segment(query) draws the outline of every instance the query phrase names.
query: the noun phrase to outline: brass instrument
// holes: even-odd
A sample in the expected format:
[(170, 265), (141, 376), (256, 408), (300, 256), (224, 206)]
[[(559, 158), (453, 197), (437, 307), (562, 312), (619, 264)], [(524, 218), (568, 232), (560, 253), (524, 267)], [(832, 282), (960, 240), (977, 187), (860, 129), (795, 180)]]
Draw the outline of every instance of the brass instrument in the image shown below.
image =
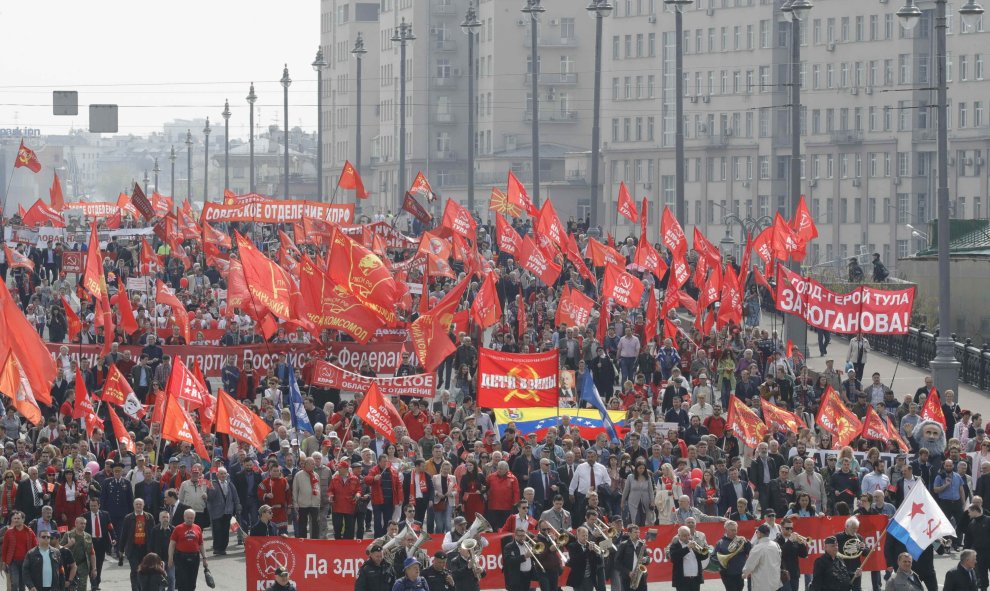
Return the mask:
[(460, 544), (460, 548), (467, 550), (471, 553), (471, 557), (468, 562), (475, 576), (479, 580), (483, 577), (484, 569), (483, 560), (481, 556), (481, 545), (479, 541), (472, 538), (463, 540)]
[(566, 562), (564, 555), (561, 548), (567, 546), (571, 538), (570, 534), (566, 532), (558, 532), (553, 526), (548, 523), (552, 536), (548, 536), (549, 539), (553, 548), (557, 553), (560, 560), (560, 564), (563, 566)]
[(703, 546), (698, 543), (693, 539), (688, 543), (688, 547), (697, 554), (703, 559), (710, 554), (710, 548), (707, 546)]
[(386, 561), (391, 564), (394, 560), (394, 556), (398, 549), (402, 538), (398, 535), (394, 535), (383, 547), (383, 555)]
[(805, 546), (809, 545), (809, 539), (795, 532), (791, 532), (790, 540), (795, 542), (800, 545), (805, 545)]
[(546, 572), (545, 568), (535, 555), (540, 554), (546, 550), (545, 545), (541, 542), (537, 541), (533, 536), (527, 533), (521, 545), (532, 559), (536, 567), (541, 571)]
[(595, 523), (592, 527), (591, 533), (599, 537), (603, 538), (598, 544), (604, 552), (604, 557), (608, 556), (608, 553), (618, 551), (612, 540), (612, 538), (618, 534), (618, 530), (613, 526), (608, 527), (607, 529), (603, 531), (600, 525), (601, 521), (597, 519)]
[(432, 539), (424, 527), (423, 531), (417, 539), (413, 546), (409, 548), (408, 553), (409, 556), (413, 556), (424, 544)]
[(397, 536), (386, 532), (382, 537), (374, 539), (366, 548), (366, 554), (370, 555), (370, 550), (372, 546), (376, 545), (380, 545), (383, 547), (383, 551), (389, 541), (390, 541)]
[(465, 533), (463, 539), (474, 539), (480, 542), (482, 534), (493, 532), (493, 529), (489, 522), (480, 514), (476, 514), (475, 519), (468, 530)]
[(716, 558), (722, 568), (726, 568), (729, 562), (744, 549), (747, 540), (742, 536), (737, 535), (729, 545), (727, 548), (728, 552), (724, 554), (716, 554)]
[(646, 564), (647, 560), (647, 549), (644, 542), (635, 555), (634, 560), (633, 569), (630, 574), (630, 590), (635, 591), (637, 590), (643, 577), (647, 574), (647, 568)]
[(855, 560), (860, 558), (866, 549), (865, 543), (857, 537), (850, 537), (843, 545), (840, 552), (836, 553), (838, 557), (844, 560)]

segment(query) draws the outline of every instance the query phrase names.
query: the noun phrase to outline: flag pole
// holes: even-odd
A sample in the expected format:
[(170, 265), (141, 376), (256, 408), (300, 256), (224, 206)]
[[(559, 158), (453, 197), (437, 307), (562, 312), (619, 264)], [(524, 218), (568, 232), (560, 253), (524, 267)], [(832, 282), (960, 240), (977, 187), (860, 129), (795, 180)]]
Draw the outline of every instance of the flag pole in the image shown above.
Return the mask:
[(864, 572), (863, 569), (866, 565), (873, 554), (877, 549), (881, 547), (885, 539), (887, 533), (887, 529), (883, 529), (876, 543), (870, 550), (861, 564), (859, 569), (861, 573), (856, 578), (861, 577)]

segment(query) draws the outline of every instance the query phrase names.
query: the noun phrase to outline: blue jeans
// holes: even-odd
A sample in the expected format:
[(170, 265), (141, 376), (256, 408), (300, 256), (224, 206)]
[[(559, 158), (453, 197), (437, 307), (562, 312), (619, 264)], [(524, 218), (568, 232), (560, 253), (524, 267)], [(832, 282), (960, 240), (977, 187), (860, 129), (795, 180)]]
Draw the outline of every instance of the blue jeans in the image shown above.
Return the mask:
[[(635, 376), (636, 357), (620, 357), (619, 359), (622, 379), (623, 385), (626, 380), (632, 380)], [(604, 398), (611, 396), (612, 393), (598, 393)]]
[(448, 502), (446, 509), (441, 511), (430, 508), (433, 515), (433, 533), (443, 534), (451, 530), (452, 512), (452, 506)]
[(388, 524), (392, 517), (395, 507), (393, 504), (375, 504), (372, 506), (373, 514), (373, 521), (374, 537), (377, 538), (381, 537), (386, 533)]
[(22, 573), (23, 561), (12, 561), (9, 566), (8, 571), (8, 575), (10, 582), (12, 591), (24, 591), (25, 588)]

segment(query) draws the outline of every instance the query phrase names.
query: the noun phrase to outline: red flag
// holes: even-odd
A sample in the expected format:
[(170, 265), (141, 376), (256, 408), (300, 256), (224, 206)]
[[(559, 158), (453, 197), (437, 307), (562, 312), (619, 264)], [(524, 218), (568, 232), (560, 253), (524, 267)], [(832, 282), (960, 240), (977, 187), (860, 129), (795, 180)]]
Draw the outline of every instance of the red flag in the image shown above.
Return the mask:
[(833, 449), (839, 449), (847, 445), (857, 437), (862, 432), (862, 423), (855, 414), (847, 408), (833, 388), (828, 386), (820, 402), (819, 410), (816, 416), (816, 423), (824, 430), (830, 433), (833, 437)]
[(754, 268), (753, 273), (754, 278), (756, 282), (763, 286), (772, 294), (775, 292), (763, 274), (758, 268)]
[(403, 419), (391, 402), (381, 394), (376, 384), (373, 382), (355, 413), (365, 424), (369, 425), (389, 441), (395, 444), (396, 440), (394, 427), (403, 425)]
[(686, 237), (678, 221), (674, 215), (670, 210), (669, 206), (665, 206), (661, 224), (661, 243), (674, 255), (686, 256), (687, 250), (687, 242)]
[(216, 432), (229, 434), (232, 439), (248, 444), (252, 448), (259, 449), (264, 446), (264, 438), (258, 437), (258, 433), (254, 430), (255, 421), (258, 417), (249, 409), (228, 394), (221, 388), (218, 392), (216, 420)]
[(798, 248), (798, 240), (794, 232), (782, 217), (778, 211), (775, 215), (773, 226), (773, 237), (771, 246), (776, 259), (787, 261)]
[(337, 186), (343, 189), (355, 190), (357, 198), (367, 199), (370, 195), (365, 189), (363, 182), (358, 172), (355, 168), (349, 161), (345, 161)]
[(116, 212), (112, 217), (108, 218), (104, 225), (106, 229), (115, 230), (121, 228), (122, 224), (122, 210), (118, 208)]
[(500, 214), (504, 214), (513, 217), (518, 217), (524, 212), (522, 208), (509, 202), (507, 195), (497, 187), (492, 187), (489, 204), (489, 210)]
[[(208, 223), (204, 221), (201, 226), (202, 230), (202, 236), (204, 244), (208, 242), (212, 243), (222, 248), (231, 249), (233, 245), (229, 234), (220, 231), (214, 228)], [(285, 235), (280, 229), (280, 234)]]
[(510, 169), (508, 174), (506, 198), (509, 204), (525, 212), (531, 217), (536, 217), (539, 213), (533, 204), (525, 188)]
[(338, 287), (353, 295), (364, 305), (370, 309), (381, 319), (388, 324), (394, 323), (396, 318), (394, 303), (401, 293), (392, 273), (384, 264), (379, 257), (341, 232), (337, 231), (332, 234), (330, 248), (328, 252), (328, 275)]
[(519, 341), (521, 341), (523, 336), (528, 330), (527, 321), (527, 314), (525, 300), (522, 296), (516, 296), (517, 310), (517, 336)]
[(5, 358), (10, 350), (16, 353), (22, 371), (26, 374), (31, 390), (41, 404), (51, 404), (51, 385), (57, 375), (55, 363), (34, 326), (29, 323), (3, 281), (0, 281), (0, 358)]
[(448, 234), (444, 229), (443, 236), (440, 231), (430, 231), (424, 232), (420, 239), (418, 251), (428, 253), (443, 259), (449, 259), (452, 255), (452, 242), (444, 236)]
[(191, 371), (205, 392), (205, 403), (198, 409), (198, 413), (203, 432), (212, 432), (215, 424), (216, 410), (217, 399), (213, 397), (205, 386), (206, 382), (200, 367), (198, 359), (195, 359)]
[(772, 245), (774, 233), (773, 225), (766, 228), (758, 233), (751, 243), (751, 250), (763, 261), (765, 265), (769, 265), (774, 257), (774, 253)]
[(598, 324), (597, 323), (596, 337), (599, 343), (604, 343), (604, 340), (607, 334), (610, 313), (608, 303), (603, 303), (600, 309)]
[(447, 333), (459, 302), (466, 289), (469, 277), (465, 279), (447, 293), (444, 297), (428, 314), (422, 315), (414, 321), (410, 327), (410, 336), (417, 356), (426, 371), (432, 371), (448, 356), (456, 350)]
[(763, 441), (768, 432), (767, 425), (744, 402), (734, 395), (730, 395), (729, 408), (725, 426), (732, 429), (742, 439), (746, 446), (754, 448)]
[(142, 236), (141, 241), (140, 263), (141, 267), (141, 273), (145, 275), (155, 275), (163, 268), (164, 264), (160, 256), (156, 254), (148, 242)]
[(292, 319), (290, 297), (293, 284), (289, 276), (284, 269), (272, 261), (258, 250), (253, 244), (236, 232), (237, 247), (248, 289), (255, 302), (262, 305), (269, 310), (276, 316), (284, 320)]
[(634, 224), (639, 220), (636, 205), (624, 182), (620, 182), (619, 191), (617, 202), (617, 212)]
[(750, 233), (747, 232), (746, 239), (746, 244), (744, 248), (742, 259), (740, 264), (739, 281), (739, 286), (741, 291), (745, 292), (745, 288), (751, 265), (752, 250), (751, 237)]
[(445, 206), (441, 222), (441, 226), (449, 229), (466, 239), (475, 240), (476, 235), (477, 223), (472, 214), (464, 207), (452, 199), (448, 199)]
[(551, 201), (548, 198), (541, 207), (536, 222), (534, 232), (547, 236), (558, 248), (565, 243), (567, 234), (565, 227), (561, 222), (557, 213)]
[(531, 237), (528, 235), (522, 239), (522, 248), (519, 257), (520, 266), (536, 275), (546, 286), (553, 286), (560, 275), (562, 268), (541, 249), (537, 246)]
[(783, 408), (777, 406), (761, 398), (761, 408), (765, 423), (772, 427), (774, 431), (798, 433), (801, 428), (805, 428), (806, 426), (799, 416)]
[(139, 329), (138, 324), (132, 309), (131, 304), (122, 279), (118, 275), (118, 286), (117, 303), (121, 319), (121, 326), (127, 335), (131, 335)]
[(593, 267), (604, 267), (608, 264), (619, 266), (625, 266), (625, 260), (613, 247), (605, 245), (593, 238), (588, 238), (588, 242), (585, 251), (585, 258), (590, 259)]
[(13, 350), (9, 350), (0, 372), (0, 392), (9, 397), (18, 413), (35, 426), (39, 425), (44, 420), (32, 388), (23, 367)]
[(640, 231), (641, 239), (645, 239), (648, 240), (647, 236), (648, 214), (648, 199), (643, 196), (640, 214)]
[(793, 357), (793, 344), (791, 339), (787, 339), (786, 346), (786, 355), (789, 359)]
[(885, 415), (885, 420), (891, 440), (897, 443), (901, 450), (905, 452), (910, 452), (911, 448), (901, 436), (897, 428), (892, 423), (889, 415)]
[(878, 415), (872, 405), (867, 405), (867, 409), (862, 428), (861, 436), (868, 440), (885, 442), (891, 440), (891, 436), (885, 422)]
[(34, 263), (30, 258), (18, 251), (10, 248), (6, 241), (3, 245), (7, 263), (10, 268), (25, 268), (34, 273), (35, 267)]
[(127, 380), (116, 365), (111, 364), (103, 387), (101, 399), (105, 402), (121, 406), (126, 414), (136, 419), (140, 419), (146, 414), (143, 406), (136, 396)]
[(732, 320), (738, 326), (742, 321), (742, 295), (739, 290), (738, 281), (734, 268), (731, 265), (726, 268), (722, 283), (720, 304), (716, 321), (716, 326), (719, 330), (724, 327)]
[(675, 253), (672, 256), (669, 270), (670, 274), (668, 278), (668, 289), (679, 289), (686, 284), (691, 275), (690, 267), (687, 262), (685, 256)]
[(97, 416), (88, 392), (80, 369), (77, 367), (76, 372), (74, 389), (75, 393), (72, 417), (74, 419), (84, 419), (85, 427), (88, 435), (91, 439), (93, 431), (97, 426), (102, 428), (103, 424)]
[(103, 272), (103, 260), (100, 249), (99, 240), (96, 228), (96, 222), (92, 222), (91, 231), (83, 281), (83, 287), (97, 300), (108, 297), (108, 293)]
[[(720, 264), (713, 267), (706, 281), (701, 289), (698, 303), (700, 308), (706, 308), (715, 302), (720, 301), (723, 282), (722, 266)], [(700, 258), (699, 264), (706, 259)]]
[(232, 316), (235, 310), (240, 310), (255, 320), (262, 318), (268, 311), (260, 303), (256, 303), (248, 290), (241, 262), (231, 258), (227, 276), (228, 287), (227, 300), (227, 310), (228, 316)]
[(62, 296), (62, 302), (67, 321), (67, 329), (70, 342), (74, 342), (82, 329), (81, 321), (78, 315), (72, 310), (70, 305), (65, 296)]
[(617, 305), (627, 308), (638, 308), (641, 300), (644, 287), (640, 280), (616, 266), (610, 264), (605, 267), (604, 279), (601, 294), (603, 298), (612, 298)]
[(798, 242), (798, 247), (794, 254), (794, 259), (799, 262), (803, 260), (806, 254), (806, 244), (818, 236), (818, 231), (805, 200), (804, 195), (801, 195), (791, 225)]
[(40, 172), (42, 166), (35, 152), (25, 146), (22, 139), (15, 160), (14, 168), (26, 167), (33, 172), (36, 173)]
[(471, 308), (472, 317), (477, 325), (483, 330), (495, 324), (502, 315), (501, 305), (498, 297), (495, 282), (495, 273), (488, 273), (485, 278)]
[(125, 451), (131, 454), (136, 454), (136, 446), (134, 441), (124, 427), (122, 422), (116, 411), (111, 408), (108, 411), (113, 432), (118, 444), (119, 451)]
[(65, 207), (63, 193), (59, 177), (57, 171), (54, 174), (52, 185), (50, 189), (50, 200), (52, 209), (57, 212), (61, 212)]
[(593, 284), (597, 282), (596, 277), (587, 266), (583, 257), (578, 247), (577, 242), (573, 234), (568, 234), (564, 252), (567, 258), (576, 268), (581, 277), (586, 279)]
[(180, 358), (174, 358), (171, 372), (168, 382), (166, 392), (169, 397), (186, 401), (192, 410), (206, 405), (210, 396), (205, 386), (192, 371), (187, 368)]
[(533, 353), (513, 353), (490, 350), (482, 347), (479, 351), (477, 373), (477, 399), (479, 406), (486, 408), (510, 408), (557, 407), (559, 402), (558, 376), (559, 372), (559, 352), (555, 350)]
[(155, 217), (155, 210), (151, 202), (145, 194), (139, 184), (135, 181), (130, 201), (136, 211), (147, 221), (148, 221)]
[(28, 210), (21, 215), (23, 225), (30, 227), (41, 225), (50, 225), (57, 228), (65, 228), (64, 218), (60, 212), (50, 207), (39, 198)]
[(934, 421), (940, 423), (945, 432), (947, 425), (939, 395), (934, 386), (929, 392), (923, 407), (919, 414), (922, 419)]
[(412, 193), (407, 192), (404, 197), (403, 202), (402, 209), (410, 214), (423, 224), (427, 224), (431, 222), (433, 218), (431, 214), (417, 201)]
[(693, 248), (699, 255), (705, 259), (709, 266), (713, 267), (721, 265), (721, 254), (718, 247), (711, 243), (700, 231), (697, 226), (695, 227), (693, 237)]
[(639, 242), (634, 257), (634, 263), (654, 275), (658, 280), (664, 276), (668, 269), (666, 264), (663, 259), (653, 246), (646, 238), (646, 234), (640, 234)]
[(187, 344), (191, 342), (191, 333), (189, 323), (188, 312), (185, 307), (176, 296), (174, 291), (159, 279), (156, 281), (156, 303), (164, 304), (168, 306), (172, 309), (174, 320)]
[(194, 446), (195, 452), (202, 458), (206, 459), (211, 457), (207, 451), (197, 428), (190, 416), (179, 404), (177, 399), (172, 396), (167, 396), (164, 404), (165, 408), (162, 421), (161, 434), (162, 438), (168, 441), (176, 441), (189, 443)]
[(436, 193), (432, 189), (427, 179), (421, 170), (419, 171), (412, 184), (407, 194), (416, 195), (421, 195), (425, 197), (429, 203), (436, 201), (437, 197)]
[(498, 249), (502, 252), (518, 257), (522, 247), (522, 240), (518, 233), (505, 219), (501, 214), (496, 213), (496, 234), (498, 245)]
[(658, 332), (659, 312), (656, 294), (654, 289), (651, 286), (648, 290), (648, 297), (646, 309), (646, 314), (644, 332), (644, 337), (647, 342), (652, 342), (655, 338)]
[(559, 327), (562, 324), (572, 327), (582, 327), (587, 326), (591, 319), (591, 313), (595, 306), (595, 301), (579, 291), (572, 289), (569, 285), (565, 285), (563, 292), (557, 306), (555, 321), (555, 325)]
[(317, 267), (308, 256), (303, 256), (299, 266), (299, 287), (302, 304), (300, 316), (305, 318), (320, 328), (329, 328), (344, 332), (360, 343), (366, 343), (373, 337), (377, 329), (384, 326), (384, 322), (371, 310), (366, 307), (353, 295), (335, 286), (326, 273)]

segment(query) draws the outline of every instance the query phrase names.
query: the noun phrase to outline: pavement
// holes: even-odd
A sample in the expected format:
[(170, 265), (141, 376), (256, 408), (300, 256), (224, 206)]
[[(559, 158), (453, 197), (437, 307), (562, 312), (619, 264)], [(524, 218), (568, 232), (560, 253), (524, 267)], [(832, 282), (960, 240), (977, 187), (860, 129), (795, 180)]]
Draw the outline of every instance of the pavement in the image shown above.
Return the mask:
[[(884, 383), (890, 385), (899, 398), (923, 385), (924, 379), (929, 373), (923, 369), (874, 352), (869, 355), (866, 365), (866, 374), (870, 375), (875, 371), (879, 372)], [(236, 546), (234, 538), (226, 556), (216, 557), (209, 554), (211, 536), (208, 529), (206, 533), (209, 565), (217, 584), (217, 591), (246, 591), (246, 569), (243, 546)], [(815, 370), (824, 370), (826, 358), (833, 358), (837, 367), (844, 367), (848, 344), (844, 341), (833, 338), (827, 357), (818, 357), (817, 336), (809, 331), (810, 354), (807, 360), (809, 367)], [(959, 385), (958, 400), (962, 408), (990, 416), (990, 394), (967, 385)], [(104, 568), (101, 590), (106, 591), (125, 591), (130, 588), (128, 566), (119, 567), (109, 556)], [(957, 557), (936, 557), (935, 564), (940, 586), (947, 571), (956, 566)], [(774, 321), (764, 313), (762, 325), (769, 330), (782, 330), (779, 318)], [(670, 582), (648, 584), (649, 591), (674, 591)], [(704, 588), (718, 590), (724, 588), (718, 579), (706, 581)], [(197, 589), (203, 591), (207, 589), (201, 570)], [(864, 589), (871, 589), (869, 582), (864, 582)]]

